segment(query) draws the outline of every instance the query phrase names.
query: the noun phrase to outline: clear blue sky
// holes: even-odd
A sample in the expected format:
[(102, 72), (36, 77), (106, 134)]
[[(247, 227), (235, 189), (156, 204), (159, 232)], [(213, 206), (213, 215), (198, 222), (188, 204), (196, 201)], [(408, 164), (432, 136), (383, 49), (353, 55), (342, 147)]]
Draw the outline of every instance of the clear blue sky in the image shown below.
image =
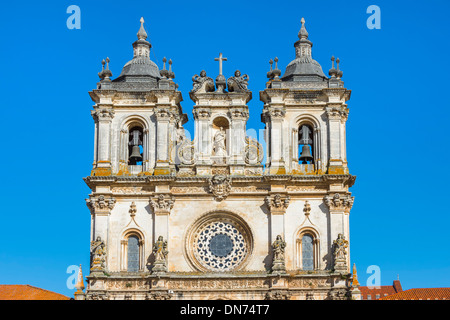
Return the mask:
[[(90, 191), (81, 178), (90, 174), (93, 157), (94, 122), (89, 114), (93, 104), (88, 94), (97, 84), (102, 59), (109, 57), (113, 77), (117, 77), (125, 63), (132, 58), (132, 43), (136, 38), (140, 17), (144, 16), (152, 48), (151, 59), (162, 67), (162, 57), (172, 58), (177, 82), (184, 98), (181, 106), (189, 116), (188, 130), (193, 130), (192, 105), (188, 93), (192, 86), (191, 77), (204, 69), (214, 78), (219, 69), (214, 59), (221, 51), (229, 60), (223, 64), (225, 76), (231, 76), (236, 68), (249, 75), (253, 99), (250, 103), (249, 128), (261, 129), (259, 91), (264, 89), (270, 59), (277, 56), (282, 72), (292, 59), (301, 17), (305, 17), (307, 30), (313, 43), (313, 56), (328, 74), (332, 54), (340, 58), (346, 87), (352, 90), (347, 131), (348, 160), (351, 173), (358, 177), (352, 191), (356, 201), (351, 212), (351, 260), (357, 264), (360, 282), (365, 285), (367, 266), (378, 265), (381, 269), (381, 285), (388, 285), (399, 276), (404, 288), (427, 287), (450, 287), (450, 253), (447, 242), (450, 222), (449, 201), (449, 125), (448, 74), (450, 27), (448, 21), (450, 2), (446, 1), (267, 1), (170, 1), (73, 1), (24, 1), (3, 3), (0, 15), (0, 78), (2, 133), (1, 164), (3, 180), (1, 185), (0, 284), (29, 284), (72, 296), (74, 291), (66, 288), (67, 266), (82, 264), (86, 275), (89, 268), (90, 214), (84, 200)], [(81, 30), (68, 30), (66, 8), (73, 3), (81, 8)], [(368, 30), (366, 8), (373, 3), (381, 8), (381, 30)]]

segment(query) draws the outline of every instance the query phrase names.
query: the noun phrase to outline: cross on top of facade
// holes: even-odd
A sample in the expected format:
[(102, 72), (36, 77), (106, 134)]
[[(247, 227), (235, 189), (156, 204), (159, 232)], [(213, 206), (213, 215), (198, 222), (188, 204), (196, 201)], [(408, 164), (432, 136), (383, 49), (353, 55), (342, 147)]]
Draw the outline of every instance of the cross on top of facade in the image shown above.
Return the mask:
[(220, 53), (218, 58), (215, 58), (215, 61), (219, 61), (219, 75), (222, 75), (222, 63), (223, 61), (227, 61), (227, 58), (224, 58), (222, 55), (222, 53)]

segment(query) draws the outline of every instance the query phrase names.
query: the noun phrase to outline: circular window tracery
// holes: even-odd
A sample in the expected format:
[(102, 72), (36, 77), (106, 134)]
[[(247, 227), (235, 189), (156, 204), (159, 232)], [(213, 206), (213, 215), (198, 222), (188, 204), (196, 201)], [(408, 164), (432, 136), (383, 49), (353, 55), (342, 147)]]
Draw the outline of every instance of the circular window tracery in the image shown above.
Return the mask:
[(188, 250), (195, 260), (194, 263), (199, 269), (222, 272), (227, 271), (231, 271), (241, 267), (248, 256), (252, 246), (250, 233), (247, 227), (241, 222), (229, 217), (225, 217), (224, 215), (216, 214), (200, 221), (193, 227), (190, 239), (191, 246)]

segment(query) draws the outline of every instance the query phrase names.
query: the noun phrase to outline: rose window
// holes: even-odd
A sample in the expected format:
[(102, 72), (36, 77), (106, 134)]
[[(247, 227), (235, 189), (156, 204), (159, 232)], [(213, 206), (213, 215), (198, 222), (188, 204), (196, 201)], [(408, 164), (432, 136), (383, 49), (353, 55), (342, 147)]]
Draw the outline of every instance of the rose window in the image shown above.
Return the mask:
[(204, 224), (198, 229), (193, 238), (193, 253), (196, 260), (206, 269), (214, 271), (229, 271), (234, 269), (240, 265), (245, 259), (249, 250), (248, 242), (245, 230), (239, 224), (232, 220), (225, 219), (221, 219)]

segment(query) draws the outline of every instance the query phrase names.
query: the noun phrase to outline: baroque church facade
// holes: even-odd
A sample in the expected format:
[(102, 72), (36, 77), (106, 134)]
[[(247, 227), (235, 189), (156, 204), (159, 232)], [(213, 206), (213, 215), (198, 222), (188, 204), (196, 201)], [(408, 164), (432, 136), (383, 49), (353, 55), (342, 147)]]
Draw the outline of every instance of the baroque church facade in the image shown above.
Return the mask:
[(246, 136), (246, 123), (250, 115), (247, 104), (253, 97), (248, 88), (248, 76), (237, 71), (227, 80), (222, 73), (222, 53), (217, 59), (220, 66), (219, 75), (214, 79), (207, 76), (205, 70), (192, 77), (193, 85), (189, 95), (194, 104), (195, 135), (192, 140), (185, 134), (183, 126), (188, 120), (181, 107), (182, 95), (173, 79), (172, 62), (165, 59), (161, 70), (150, 58), (151, 47), (141, 18), (141, 26), (133, 45), (134, 55), (117, 78), (112, 79), (108, 58), (104, 62), (97, 88), (88, 93), (95, 103), (91, 112), (95, 125), (94, 161), (91, 175), (83, 179), (92, 191), (86, 201), (91, 213), (91, 262), (85, 293), (79, 290), (75, 299), (289, 299), (293, 300), (358, 299), (357, 282), (350, 272), (349, 214), (354, 200), (349, 191), (356, 178), (349, 173), (346, 156), (346, 125), (350, 92), (344, 86), (338, 60), (333, 59), (328, 78), (310, 52), (312, 47), (303, 18), (295, 48), (295, 59), (289, 63), (284, 74), (278, 68), (278, 60), (270, 61), (267, 86), (259, 94), (263, 107), (261, 121), (265, 124), (264, 137), (266, 148), (256, 139)]

